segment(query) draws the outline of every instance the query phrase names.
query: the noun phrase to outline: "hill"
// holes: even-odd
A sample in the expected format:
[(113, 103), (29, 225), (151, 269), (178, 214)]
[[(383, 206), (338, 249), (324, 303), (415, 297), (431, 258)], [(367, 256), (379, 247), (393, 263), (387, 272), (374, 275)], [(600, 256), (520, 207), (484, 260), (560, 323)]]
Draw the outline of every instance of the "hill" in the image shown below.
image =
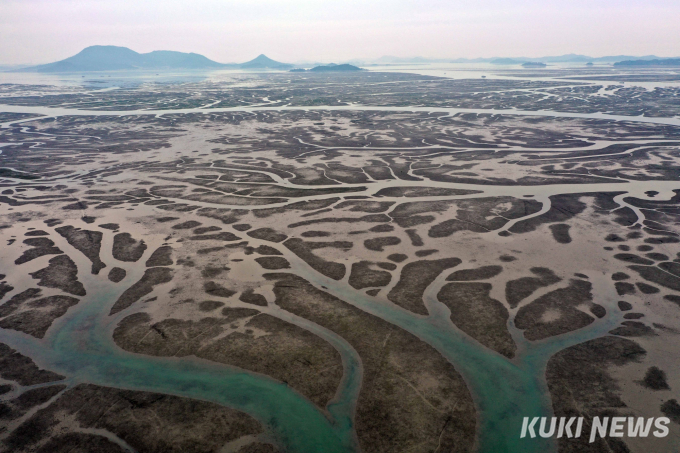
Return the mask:
[(195, 53), (186, 53), (171, 51), (157, 51), (141, 54), (125, 47), (111, 46), (90, 46), (73, 56), (57, 62), (20, 69), (21, 72), (78, 72), (101, 71), (147, 69), (157, 70), (166, 69), (216, 69), (226, 66)]
[(237, 65), (240, 69), (278, 69), (283, 70), (290, 69), (294, 67), (294, 65), (283, 63), (273, 60), (269, 58), (263, 54), (262, 54), (254, 59), (248, 62)]
[(275, 61), (262, 54), (249, 62), (239, 64), (224, 64), (213, 61), (200, 54), (171, 51), (154, 51), (147, 53), (139, 53), (125, 47), (96, 45), (88, 47), (71, 57), (52, 63), (12, 70), (15, 72), (34, 72), (47, 73), (70, 72), (108, 71), (123, 70), (190, 70), (223, 69), (278, 69), (283, 70), (292, 68), (292, 65)]
[(348, 64), (330, 64), (323, 66), (317, 66), (313, 68), (309, 69), (309, 71), (316, 72), (336, 72), (359, 71), (364, 70), (354, 65)]

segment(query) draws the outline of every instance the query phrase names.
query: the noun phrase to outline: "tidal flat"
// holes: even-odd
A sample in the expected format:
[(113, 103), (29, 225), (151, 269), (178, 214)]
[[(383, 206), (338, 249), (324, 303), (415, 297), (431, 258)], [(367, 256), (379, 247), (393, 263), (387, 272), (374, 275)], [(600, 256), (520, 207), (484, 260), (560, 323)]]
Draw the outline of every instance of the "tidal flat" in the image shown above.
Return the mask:
[[(672, 70), (597, 70), (504, 71), (484, 79), (369, 71), (347, 74), (237, 73), (183, 82), (130, 84), (101, 92), (85, 86), (0, 84), (0, 451), (9, 452), (523, 452), (666, 452), (680, 449), (680, 351), (680, 201), (680, 87)], [(522, 417), (670, 417), (670, 434), (664, 438), (520, 439)]]

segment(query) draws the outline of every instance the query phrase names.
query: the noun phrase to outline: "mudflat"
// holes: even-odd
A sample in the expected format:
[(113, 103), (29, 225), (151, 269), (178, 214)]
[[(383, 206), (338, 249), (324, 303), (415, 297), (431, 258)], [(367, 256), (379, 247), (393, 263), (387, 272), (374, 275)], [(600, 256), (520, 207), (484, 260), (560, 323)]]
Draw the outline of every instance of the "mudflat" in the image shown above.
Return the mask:
[[(0, 117), (0, 451), (15, 452), (323, 452), (672, 451), (680, 442), (680, 355), (675, 347), (680, 331), (680, 90), (663, 70), (629, 73), (625, 86), (613, 75), (566, 69), (537, 78), (528, 70), (488, 79), (456, 79), (401, 73), (237, 73), (215, 80), (133, 85), (101, 92), (85, 87), (2, 86)], [(590, 445), (581, 439), (518, 439), (523, 416), (634, 416), (671, 418), (670, 434), (663, 438), (606, 438)], [(650, 78), (668, 86), (647, 89)]]

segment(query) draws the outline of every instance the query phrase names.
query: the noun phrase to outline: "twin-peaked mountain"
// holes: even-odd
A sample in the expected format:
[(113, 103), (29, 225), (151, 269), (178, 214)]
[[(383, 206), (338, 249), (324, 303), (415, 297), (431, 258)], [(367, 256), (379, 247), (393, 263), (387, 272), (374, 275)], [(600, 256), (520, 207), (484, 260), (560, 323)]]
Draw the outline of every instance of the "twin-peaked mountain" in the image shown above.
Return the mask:
[(239, 64), (226, 64), (215, 62), (200, 54), (171, 51), (154, 51), (147, 53), (139, 53), (125, 47), (111, 46), (90, 46), (73, 56), (57, 62), (21, 69), (20, 72), (39, 72), (43, 73), (60, 72), (81, 72), (127, 70), (185, 70), (228, 69), (273, 69), (286, 70), (295, 67), (289, 64), (278, 62), (262, 55), (248, 62)]

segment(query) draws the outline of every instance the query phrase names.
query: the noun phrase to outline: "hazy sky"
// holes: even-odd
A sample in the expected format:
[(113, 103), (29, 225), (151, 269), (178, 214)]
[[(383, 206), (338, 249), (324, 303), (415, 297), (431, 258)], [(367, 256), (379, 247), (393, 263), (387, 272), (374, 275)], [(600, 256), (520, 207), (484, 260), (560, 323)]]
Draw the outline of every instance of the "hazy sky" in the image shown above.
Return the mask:
[(338, 61), (354, 58), (374, 58), (384, 55), (442, 57), (538, 56), (580, 53), (596, 56), (623, 54), (673, 56), (680, 54), (680, 0), (287, 0), (0, 0), (0, 64), (50, 62), (71, 56), (87, 46), (97, 44), (127, 46), (139, 52), (158, 50), (194, 51), (220, 62), (243, 62), (263, 53), (277, 60), (291, 62), (303, 60)]

